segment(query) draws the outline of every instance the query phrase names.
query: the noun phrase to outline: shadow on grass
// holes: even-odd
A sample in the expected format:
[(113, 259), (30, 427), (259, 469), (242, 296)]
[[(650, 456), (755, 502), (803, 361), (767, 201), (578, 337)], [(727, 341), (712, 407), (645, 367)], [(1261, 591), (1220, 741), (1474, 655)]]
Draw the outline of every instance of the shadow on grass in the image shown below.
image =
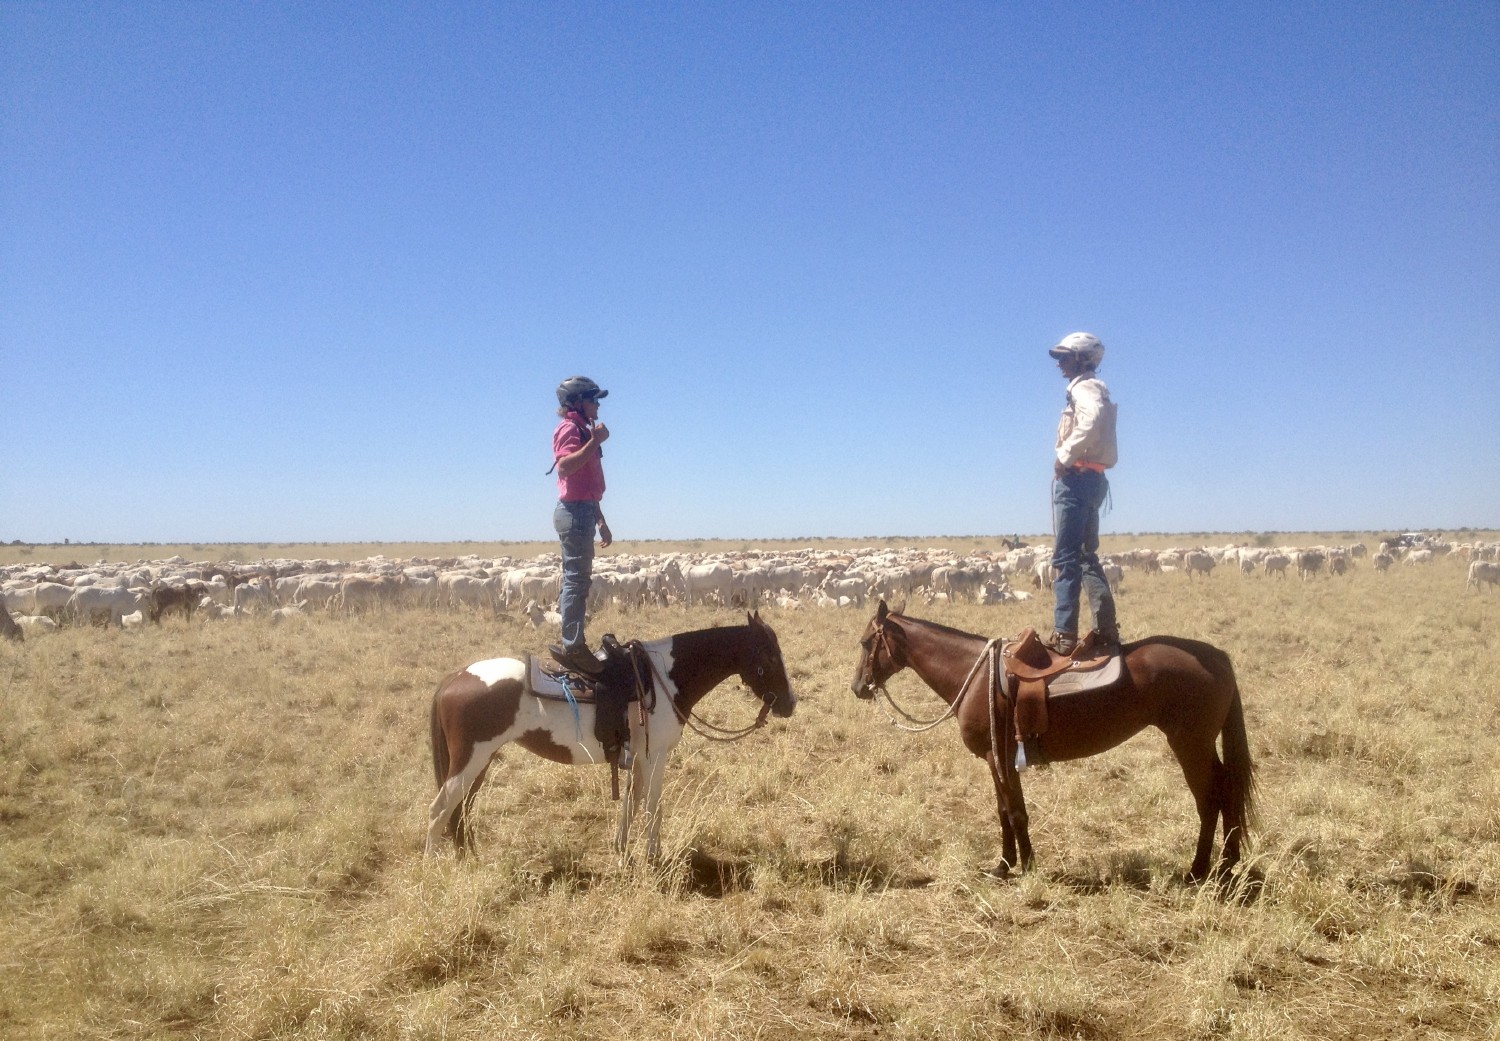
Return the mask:
[[(866, 861), (844, 855), (836, 855), (825, 860), (804, 862), (799, 865), (806, 877), (817, 879), (820, 884), (834, 889), (855, 889), (865, 887), (876, 889), (911, 889), (927, 887), (934, 881), (934, 876), (898, 871), (873, 861)], [(746, 858), (722, 857), (697, 848), (688, 850), (685, 865), (687, 891), (717, 900), (731, 893), (750, 889), (753, 885), (754, 862)]]

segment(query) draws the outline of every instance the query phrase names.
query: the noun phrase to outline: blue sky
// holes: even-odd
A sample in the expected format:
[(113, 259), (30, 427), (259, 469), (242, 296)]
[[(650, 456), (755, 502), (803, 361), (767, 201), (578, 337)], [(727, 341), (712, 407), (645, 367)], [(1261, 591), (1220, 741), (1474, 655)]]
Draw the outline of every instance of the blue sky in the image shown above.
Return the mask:
[(1500, 8), (1491, 3), (1082, 4), (898, 3), (234, 4), (5, 2), (0, 5), (0, 400), (9, 437), (0, 476), (0, 540), (145, 542), (549, 539), (555, 384), (581, 372), (609, 388), (606, 511), (619, 539), (992, 534), (1049, 530), (1050, 449), (1065, 384), (1044, 351), (1064, 333), (1086, 328), (1106, 341), (1105, 377), (1120, 408), (1121, 458), (1105, 530), (1124, 532), (1500, 527)]

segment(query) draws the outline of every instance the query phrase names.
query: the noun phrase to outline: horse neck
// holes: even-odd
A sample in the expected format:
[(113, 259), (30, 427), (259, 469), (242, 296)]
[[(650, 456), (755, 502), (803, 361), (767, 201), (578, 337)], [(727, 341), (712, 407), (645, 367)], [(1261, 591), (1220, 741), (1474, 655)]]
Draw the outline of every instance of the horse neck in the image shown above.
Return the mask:
[(749, 626), (736, 626), (681, 633), (664, 642), (671, 661), (669, 678), (677, 688), (674, 699), (681, 712), (688, 712), (715, 687), (742, 668), (742, 660)]
[(901, 622), (908, 666), (944, 701), (951, 704), (957, 697), (988, 642), (982, 637), (936, 626), (904, 617)]

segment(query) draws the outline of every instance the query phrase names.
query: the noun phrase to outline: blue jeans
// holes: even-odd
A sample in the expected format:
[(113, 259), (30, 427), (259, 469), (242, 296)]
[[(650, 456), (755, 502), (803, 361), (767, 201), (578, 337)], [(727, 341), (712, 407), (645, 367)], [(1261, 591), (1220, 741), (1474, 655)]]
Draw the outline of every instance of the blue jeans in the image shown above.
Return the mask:
[(1108, 492), (1108, 481), (1103, 473), (1086, 470), (1073, 470), (1055, 480), (1053, 492), (1054, 521), (1056, 538), (1052, 563), (1057, 573), (1054, 586), (1056, 603), (1054, 629), (1059, 632), (1079, 634), (1080, 589), (1087, 592), (1096, 630), (1107, 631), (1117, 628), (1115, 602), (1098, 557), (1100, 509)]
[(559, 501), (554, 511), (554, 527), (560, 539), (562, 559), (562, 580), (559, 601), (563, 644), (567, 649), (586, 646), (584, 626), (588, 594), (590, 590), (595, 536), (599, 513), (597, 503), (590, 501)]

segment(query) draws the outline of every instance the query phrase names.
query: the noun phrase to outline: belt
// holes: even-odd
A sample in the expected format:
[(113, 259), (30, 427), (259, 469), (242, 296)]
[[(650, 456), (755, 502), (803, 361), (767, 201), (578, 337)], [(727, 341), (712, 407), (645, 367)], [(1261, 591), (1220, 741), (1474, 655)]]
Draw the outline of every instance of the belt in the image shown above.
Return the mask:
[(1107, 468), (1101, 464), (1090, 462), (1079, 461), (1071, 465), (1071, 469), (1096, 472), (1101, 474), (1105, 472)]

